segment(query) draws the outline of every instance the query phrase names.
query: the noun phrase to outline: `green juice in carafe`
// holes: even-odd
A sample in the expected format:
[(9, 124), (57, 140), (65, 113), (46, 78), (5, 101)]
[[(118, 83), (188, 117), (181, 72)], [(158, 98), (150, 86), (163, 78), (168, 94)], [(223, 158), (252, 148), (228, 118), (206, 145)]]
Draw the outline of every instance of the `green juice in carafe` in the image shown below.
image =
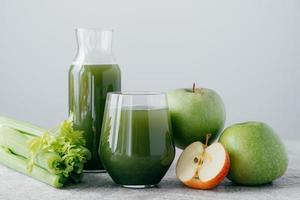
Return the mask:
[[(172, 132), (169, 121), (169, 117), (167, 108), (148, 108), (138, 107), (126, 108), (127, 107), (121, 109), (120, 113), (117, 111), (113, 111), (109, 114), (105, 114), (99, 152), (104, 165), (112, 178), (115, 182), (121, 185), (155, 185), (162, 179), (172, 162), (175, 154), (175, 149), (173, 141)], [(118, 124), (114, 122), (118, 120)]]
[(104, 109), (107, 93), (113, 91), (121, 91), (121, 77), (120, 70), (117, 64), (101, 64), (99, 65), (72, 65), (69, 71), (69, 114), (73, 116), (74, 129), (84, 131), (84, 137), (86, 140), (86, 147), (92, 152), (92, 159), (85, 164), (85, 170), (102, 170), (104, 169), (99, 158), (98, 153), (99, 140), (100, 138)]

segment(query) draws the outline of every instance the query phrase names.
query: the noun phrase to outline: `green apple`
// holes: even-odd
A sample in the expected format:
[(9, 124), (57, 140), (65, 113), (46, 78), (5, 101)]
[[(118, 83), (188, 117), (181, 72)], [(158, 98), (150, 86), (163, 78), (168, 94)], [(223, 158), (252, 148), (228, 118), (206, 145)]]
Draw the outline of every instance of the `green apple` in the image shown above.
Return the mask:
[(233, 125), (224, 130), (224, 131), (220, 137), (220, 143), (222, 143), (229, 154), (231, 164), (228, 176), (229, 179), (238, 184), (247, 185), (255, 185), (266, 184), (283, 175), (287, 168), (288, 162), (288, 157), (283, 144), (275, 132), (267, 125), (261, 122), (247, 122)]
[(170, 113), (174, 137), (176, 146), (183, 149), (193, 142), (198, 141), (205, 143), (207, 133), (211, 135), (210, 141), (214, 140), (219, 134), (222, 130), (224, 126), (226, 116), (225, 115), (225, 109), (224, 104), (222, 100), (218, 94), (214, 91), (210, 89), (204, 88), (195, 88), (194, 84), (193, 88), (187, 89), (179, 89), (172, 91), (167, 94)]

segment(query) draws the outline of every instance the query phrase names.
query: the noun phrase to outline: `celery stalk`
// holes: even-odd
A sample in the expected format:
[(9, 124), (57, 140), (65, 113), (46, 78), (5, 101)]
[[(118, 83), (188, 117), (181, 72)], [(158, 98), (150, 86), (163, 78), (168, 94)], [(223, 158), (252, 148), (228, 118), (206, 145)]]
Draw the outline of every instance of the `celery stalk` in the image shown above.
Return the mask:
[(31, 123), (18, 120), (13, 119), (11, 118), (0, 116), (0, 125), (15, 129), (19, 131), (24, 132), (24, 133), (36, 136), (41, 136), (44, 132), (48, 131), (38, 126), (31, 124)]
[[(32, 139), (32, 137), (28, 137), (27, 135), (20, 132), (14, 129), (13, 129), (6, 127), (0, 127), (0, 145), (9, 149), (15, 154), (16, 154), (28, 159), (31, 155), (29, 150), (27, 146), (28, 146), (28, 141)], [(57, 153), (53, 152), (42, 152), (40, 153), (39, 153), (34, 161), (35, 164), (47, 170), (52, 173), (57, 174), (59, 174), (60, 171), (59, 166), (60, 161), (61, 163), (61, 158)]]
[(38, 154), (35, 160), (34, 159), (34, 164), (39, 166), (43, 168), (48, 170), (51, 173), (56, 174), (60, 174), (62, 170), (60, 164), (61, 166), (61, 163), (62, 159), (60, 155), (54, 152), (40, 152), (42, 153), (38, 153)]
[(16, 155), (11, 152), (6, 148), (0, 147), (0, 163), (14, 170), (31, 177), (45, 183), (57, 188), (59, 188), (63, 186), (66, 180), (63, 176), (60, 176), (49, 173), (48, 171), (35, 165), (34, 165), (31, 173), (28, 172), (27, 167), (27, 160), (24, 158), (20, 156)]
[[(91, 157), (91, 153), (85, 146), (86, 141), (83, 136), (83, 132), (78, 130), (74, 130), (72, 120), (66, 120), (54, 129), (49, 131), (29, 123), (5, 117), (0, 117), (0, 148), (2, 148), (0, 154), (0, 163), (1, 163), (24, 174), (28, 175), (51, 185), (56, 184), (55, 188), (61, 186), (58, 184), (63, 184), (67, 180), (72, 180), (76, 182), (80, 181), (82, 177), (82, 173), (84, 165)], [(56, 178), (56, 181), (52, 178)]]
[(0, 144), (1, 146), (9, 148), (13, 153), (20, 155), (27, 158), (30, 156), (30, 153), (27, 147), (28, 136), (27, 138), (26, 135), (18, 131), (17, 130), (2, 126), (1, 128), (0, 126)]

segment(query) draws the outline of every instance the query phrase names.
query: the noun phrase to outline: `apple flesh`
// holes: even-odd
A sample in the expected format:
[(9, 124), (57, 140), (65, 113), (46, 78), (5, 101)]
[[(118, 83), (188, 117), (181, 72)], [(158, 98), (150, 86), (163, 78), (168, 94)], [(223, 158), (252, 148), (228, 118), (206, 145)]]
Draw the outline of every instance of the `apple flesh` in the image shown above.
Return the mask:
[(195, 87), (188, 89), (178, 89), (167, 93), (169, 107), (174, 138), (176, 146), (183, 149), (193, 142), (198, 141), (205, 143), (206, 135), (211, 133), (211, 142), (218, 137), (222, 130), (224, 126), (225, 120), (225, 108), (222, 100), (218, 94), (214, 91), (210, 89), (206, 88), (196, 88)]
[(247, 122), (245, 123), (236, 124), (226, 128), (220, 137), (219, 143), (222, 143), (228, 152), (231, 160), (231, 166), (228, 174), (228, 178), (235, 183), (243, 185), (259, 185), (268, 183), (283, 175), (287, 168), (288, 162), (288, 157), (284, 146), (280, 139), (271, 127), (261, 122)]
[(214, 143), (207, 147), (200, 142), (194, 142), (187, 147), (182, 153), (179, 158), (177, 162), (176, 169), (176, 174), (178, 179), (184, 184), (189, 187), (197, 189), (211, 189), (218, 185), (226, 176), (228, 172), (230, 165), (230, 160), (228, 155), (225, 149), (222, 144), (218, 143)]

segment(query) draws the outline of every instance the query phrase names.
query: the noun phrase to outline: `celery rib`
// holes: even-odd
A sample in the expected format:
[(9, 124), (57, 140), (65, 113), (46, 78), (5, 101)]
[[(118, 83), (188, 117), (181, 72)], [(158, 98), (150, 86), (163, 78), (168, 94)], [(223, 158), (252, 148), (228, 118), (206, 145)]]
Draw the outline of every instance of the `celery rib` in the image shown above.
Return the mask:
[(58, 126), (50, 131), (48, 131), (40, 127), (33, 125), (30, 123), (0, 116), (0, 163), (10, 168), (53, 186), (56, 187), (62, 187), (67, 180), (71, 180), (76, 183), (82, 179), (84, 163), (91, 158), (91, 153), (85, 146), (85, 140), (83, 136), (83, 132), (78, 130), (74, 130), (72, 121), (66, 120)]
[(24, 158), (20, 156), (16, 155), (12, 153), (7, 149), (2, 147), (0, 147), (0, 163), (18, 172), (26, 175), (45, 183), (52, 186), (56, 188), (61, 188), (64, 184), (66, 180), (66, 179), (61, 176), (52, 174), (48, 172), (48, 171), (35, 165), (34, 166), (31, 173), (28, 172), (27, 167), (27, 159)]
[(48, 131), (38, 126), (31, 124), (31, 123), (18, 120), (13, 119), (11, 118), (0, 116), (0, 125), (15, 129), (19, 131), (23, 132), (30, 135), (37, 136), (41, 136), (44, 132)]
[[(13, 153), (21, 156), (28, 159), (30, 156), (30, 152), (27, 146), (27, 144), (30, 139), (28, 136), (18, 131), (4, 126), (0, 127), (0, 146), (6, 147), (12, 151)], [(53, 152), (42, 152), (37, 155), (37, 156), (34, 162), (37, 165), (47, 170), (52, 173), (57, 174), (58, 174), (58, 170), (56, 167), (57, 163), (61, 162), (61, 158), (57, 153)]]

